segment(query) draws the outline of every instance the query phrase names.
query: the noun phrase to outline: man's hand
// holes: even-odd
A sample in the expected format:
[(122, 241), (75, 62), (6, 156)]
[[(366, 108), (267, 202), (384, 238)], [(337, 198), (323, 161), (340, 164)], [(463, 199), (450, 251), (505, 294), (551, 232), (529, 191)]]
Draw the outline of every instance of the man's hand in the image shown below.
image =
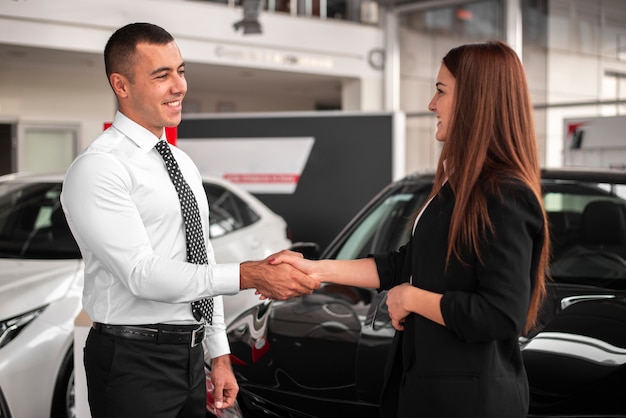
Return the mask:
[(315, 268), (316, 261), (304, 258), (302, 254), (291, 250), (283, 250), (267, 258), (268, 262), (273, 265), (283, 264), (281, 263), (289, 264), (317, 281), (322, 282), (321, 278), (319, 276), (319, 272)]
[[(310, 294), (320, 287), (320, 282), (287, 263), (273, 265), (269, 262), (276, 258), (281, 252), (270, 256), (262, 261), (250, 261), (240, 264), (240, 289), (256, 288), (258, 293), (262, 295), (266, 298), (281, 300), (285, 300), (305, 294)], [(287, 252), (292, 255), (299, 253)]]
[(211, 362), (211, 379), (214, 386), (213, 393), (214, 402), (217, 409), (225, 409), (233, 406), (234, 405), (239, 388), (230, 363), (229, 354), (214, 358)]

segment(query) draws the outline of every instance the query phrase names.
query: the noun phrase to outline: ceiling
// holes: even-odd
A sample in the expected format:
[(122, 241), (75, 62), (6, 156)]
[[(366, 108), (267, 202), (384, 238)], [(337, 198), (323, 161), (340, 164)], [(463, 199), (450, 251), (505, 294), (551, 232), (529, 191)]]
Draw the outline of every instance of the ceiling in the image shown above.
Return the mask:
[[(267, 95), (278, 95), (307, 97), (323, 105), (334, 104), (339, 105), (341, 98), (341, 80), (333, 77), (266, 70), (253, 69), (186, 62), (186, 75), (190, 88), (196, 91), (219, 94), (226, 99), (228, 94)], [(5, 44), (0, 44), (0, 69), (24, 70), (45, 68), (51, 72), (66, 71), (78, 74), (90, 74), (105, 79), (102, 55), (72, 51), (66, 51)]]
[[(229, 94), (261, 96), (295, 96), (308, 98), (317, 104), (325, 106), (340, 106), (342, 81), (335, 77), (279, 71), (253, 69), (188, 62), (186, 62), (186, 74), (190, 88), (190, 93), (197, 92), (220, 95), (226, 101)], [(67, 71), (75, 74), (85, 73), (104, 78), (104, 68), (101, 54), (96, 54), (73, 51), (57, 50), (15, 45), (0, 44), (0, 68), (25, 69), (38, 69), (45, 68), (51, 71)], [(382, 6), (392, 8), (426, 8), (465, 3), (470, 0), (377, 0)]]

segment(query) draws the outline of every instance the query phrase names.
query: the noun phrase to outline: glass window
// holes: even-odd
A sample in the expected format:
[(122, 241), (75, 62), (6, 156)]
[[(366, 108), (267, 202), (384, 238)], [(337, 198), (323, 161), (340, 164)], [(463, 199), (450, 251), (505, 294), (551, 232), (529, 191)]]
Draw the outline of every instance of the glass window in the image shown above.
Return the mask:
[[(550, 232), (552, 247), (552, 260), (551, 269), (554, 280), (560, 282), (576, 282), (582, 280), (586, 283), (594, 283), (607, 278), (621, 280), (626, 279), (626, 185), (619, 184), (591, 182), (583, 179), (577, 181), (544, 179), (544, 202), (550, 224)], [(343, 235), (344, 239), (334, 247), (338, 250), (326, 256), (339, 259), (365, 258), (369, 254), (396, 250), (409, 241), (415, 214), (427, 198), (430, 187), (412, 188), (404, 187), (391, 191), (376, 202)], [(607, 282), (603, 282), (605, 286), (614, 286)]]
[(216, 238), (238, 230), (254, 223), (260, 219), (259, 215), (255, 212), (241, 199), (230, 191), (220, 186), (213, 184), (205, 183), (204, 186), (208, 200), (210, 209), (209, 220), (209, 232), (210, 238)]
[(68, 126), (49, 126), (21, 125), (18, 143), (18, 171), (39, 172), (46, 172), (63, 171), (67, 169), (75, 157), (76, 144), (78, 135), (78, 127)]
[(623, 240), (626, 235), (626, 205), (624, 185), (617, 185), (604, 183), (556, 182), (545, 184), (544, 202), (550, 223), (552, 248), (552, 258), (551, 271), (556, 280), (586, 277), (601, 278), (626, 279), (626, 245)]
[(61, 189), (61, 183), (42, 183), (34, 184), (4, 183), (0, 191), (0, 253), (5, 257), (47, 259), (71, 259), (80, 258), (80, 252), (66, 222), (59, 200)]
[(600, 14), (599, 23), (601, 30), (601, 47), (597, 50), (605, 57), (611, 59), (617, 58), (622, 60), (626, 59), (626, 26), (626, 10), (623, 0), (603, 0), (600, 4)]
[(500, 0), (486, 0), (482, 1), (469, 1), (461, 5), (441, 7), (435, 7), (431, 9), (405, 13), (401, 17), (400, 21), (403, 27), (422, 32), (428, 32), (443, 38), (461, 39), (465, 42), (472, 40), (502, 39), (504, 23), (503, 7)]
[(626, 203), (625, 196), (626, 190), (624, 185), (618, 185), (606, 183), (557, 183), (546, 186), (546, 191), (544, 195), (544, 204), (547, 212), (560, 211), (566, 211), (582, 213), (587, 205), (591, 202), (600, 199), (614, 201), (620, 204)]
[(427, 197), (428, 189), (418, 193), (402, 193), (390, 195), (374, 207), (372, 211), (362, 219), (349, 235), (347, 239), (337, 253), (336, 259), (352, 259), (365, 257), (369, 254), (383, 252), (396, 249), (407, 243), (412, 229), (413, 216)]

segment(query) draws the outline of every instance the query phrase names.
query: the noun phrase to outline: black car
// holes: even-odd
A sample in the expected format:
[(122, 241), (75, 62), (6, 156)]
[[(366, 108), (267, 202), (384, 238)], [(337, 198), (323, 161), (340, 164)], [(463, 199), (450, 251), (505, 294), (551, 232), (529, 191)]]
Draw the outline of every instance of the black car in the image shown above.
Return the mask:
[[(520, 339), (531, 390), (530, 417), (626, 417), (626, 171), (561, 170), (542, 171), (545, 205), (550, 219), (553, 250), (549, 295), (540, 315), (540, 328), (533, 334)], [(378, 402), (387, 350), (394, 333), (386, 308), (385, 294), (364, 288), (327, 284), (311, 295), (285, 301), (264, 302), (239, 316), (228, 328), (233, 365), (241, 388), (239, 402), (245, 417), (379, 417)], [(415, 174), (393, 183), (380, 192), (345, 228), (323, 253), (321, 259), (351, 259), (399, 247), (408, 241), (410, 217), (427, 197), (433, 183), (433, 174)]]

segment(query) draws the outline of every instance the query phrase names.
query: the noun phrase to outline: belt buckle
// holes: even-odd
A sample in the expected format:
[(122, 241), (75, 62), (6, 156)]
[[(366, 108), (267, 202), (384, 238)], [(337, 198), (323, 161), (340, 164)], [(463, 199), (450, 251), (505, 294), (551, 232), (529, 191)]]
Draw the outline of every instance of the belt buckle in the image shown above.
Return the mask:
[[(202, 325), (197, 328), (191, 331), (191, 337), (190, 346), (193, 347), (194, 347), (202, 342), (202, 338), (199, 340), (201, 341), (196, 342), (196, 338), (198, 334), (199, 333), (204, 330), (204, 325)], [(204, 336), (204, 333), (202, 333), (202, 337)]]

